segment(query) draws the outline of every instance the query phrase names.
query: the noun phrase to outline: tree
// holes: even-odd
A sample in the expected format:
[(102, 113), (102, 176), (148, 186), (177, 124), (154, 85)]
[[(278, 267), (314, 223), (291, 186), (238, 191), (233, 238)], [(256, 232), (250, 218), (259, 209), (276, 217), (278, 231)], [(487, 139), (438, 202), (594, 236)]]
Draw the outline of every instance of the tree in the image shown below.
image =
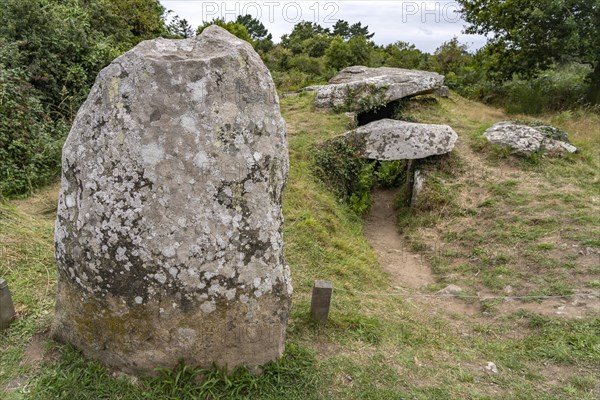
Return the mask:
[(237, 37), (250, 43), (254, 45), (253, 41), (245, 26), (239, 23), (231, 21), (226, 23), (225, 20), (220, 18), (218, 18), (208, 22), (204, 22), (203, 25), (199, 26), (197, 30), (198, 35), (202, 33), (204, 29), (211, 25), (216, 25), (221, 27), (225, 29), (229, 32)]
[(467, 46), (464, 44), (460, 44), (457, 37), (453, 37), (452, 39), (444, 43), (436, 49), (432, 58), (433, 69), (443, 74), (447, 74), (452, 71), (452, 72), (457, 73), (459, 69), (465, 65), (469, 58), (469, 54), (467, 50)]
[(386, 46), (385, 51), (387, 57), (385, 61), (385, 66), (400, 68), (415, 69), (422, 68), (426, 60), (426, 55), (419, 50), (414, 45), (407, 42), (400, 41)]
[[(165, 12), (165, 10), (158, 0), (102, 0), (101, 2), (106, 7), (104, 12), (110, 12), (121, 20), (120, 29), (129, 30), (138, 43), (142, 40), (154, 38), (165, 33), (165, 25), (162, 17)], [(90, 0), (81, 0), (84, 3)]]
[(262, 23), (248, 14), (243, 16), (239, 15), (235, 22), (245, 26), (248, 32), (253, 40), (259, 40), (264, 39), (268, 37), (272, 38), (268, 31)]
[(344, 41), (342, 37), (336, 35), (333, 39), (329, 47), (325, 53), (326, 61), (329, 66), (337, 70), (339, 70), (348, 66), (352, 65), (352, 55), (348, 44)]
[(326, 34), (318, 34), (304, 41), (303, 44), (304, 51), (311, 57), (316, 58), (320, 57), (324, 55), (331, 42), (331, 38)]
[(66, 125), (61, 121), (52, 121), (46, 113), (39, 99), (41, 94), (28, 82), (27, 68), (17, 66), (9, 67), (8, 64), (19, 58), (19, 50), (15, 43), (6, 42), (4, 38), (0, 37), (0, 201), (5, 197), (29, 193), (32, 189), (54, 177), (60, 172), (60, 156), (63, 139), (67, 131)]
[(246, 29), (255, 44), (255, 48), (263, 53), (267, 52), (273, 48), (272, 36), (261, 22), (248, 14), (243, 16), (237, 16), (236, 23), (240, 24), (246, 27)]
[(114, 59), (142, 40), (166, 34), (163, 15), (164, 10), (157, 0), (1, 0), (0, 5), (0, 194), (7, 195), (26, 193), (56, 175), (60, 169), (60, 149), (70, 123), (80, 105), (87, 95), (99, 71)]
[(348, 42), (349, 47), (352, 55), (352, 65), (368, 65), (370, 61), (371, 52), (373, 48), (372, 42), (370, 42), (366, 36), (359, 35), (357, 36), (353, 36)]
[(362, 26), (361, 21), (351, 25), (346, 21), (344, 20), (337, 20), (330, 35), (335, 36), (339, 36), (346, 40), (356, 36), (363, 36), (367, 39), (371, 39), (374, 35), (374, 33), (370, 34), (367, 26)]
[(188, 38), (192, 37), (196, 34), (193, 29), (186, 19), (182, 19), (181, 20), (179, 16), (175, 16), (167, 26), (167, 30), (170, 35), (175, 37), (184, 38)]
[(339, 36), (345, 40), (349, 39), (350, 35), (350, 26), (348, 22), (344, 20), (338, 20), (334, 25), (331, 34), (333, 36)]
[(351, 38), (347, 43), (339, 36), (337, 36), (332, 39), (331, 44), (325, 53), (326, 63), (331, 67), (338, 70), (353, 65), (365, 65), (369, 64), (371, 53), (373, 49), (372, 43), (363, 36), (358, 36)]
[(499, 64), (491, 66), (502, 80), (510, 78), (514, 72), (526, 76), (534, 76), (542, 70), (555, 64), (573, 61), (591, 65), (589, 101), (596, 103), (600, 103), (600, 33), (600, 0), (547, 0), (543, 1), (533, 0), (458, 0), (462, 7), (463, 18), (472, 25), (467, 28), (467, 33), (476, 33), (488, 36), (488, 52), (499, 54)]
[(362, 36), (366, 38), (367, 39), (371, 39), (374, 35), (374, 33), (369, 34), (368, 26), (366, 26), (362, 27), (361, 22), (357, 22), (350, 27), (350, 35), (351, 37)]
[(67, 0), (63, 1), (55, 0), (46, 0), (50, 3), (78, 4), (90, 16), (89, 21), (91, 27), (94, 31), (101, 32), (106, 37), (110, 37), (114, 43), (122, 43), (125, 51), (141, 41), (161, 36), (167, 33), (166, 29), (165, 18), (168, 14), (158, 0)]
[(281, 39), (281, 44), (284, 48), (288, 48), (295, 54), (299, 54), (306, 51), (306, 41), (318, 35), (329, 34), (329, 29), (322, 27), (318, 24), (306, 21), (301, 22), (296, 24), (295, 25), (292, 31), (289, 35), (283, 35)]
[[(160, 35), (165, 32), (162, 14), (164, 10), (156, 0), (2, 0), (0, 4), (0, 36), (18, 45), (19, 58), (10, 61), (11, 66), (25, 66), (27, 70), (28, 80), (38, 91), (43, 104), (68, 119), (73, 117), (79, 106), (86, 96), (98, 72), (115, 58), (142, 40)], [(123, 9), (124, 5), (129, 6), (127, 10)]]

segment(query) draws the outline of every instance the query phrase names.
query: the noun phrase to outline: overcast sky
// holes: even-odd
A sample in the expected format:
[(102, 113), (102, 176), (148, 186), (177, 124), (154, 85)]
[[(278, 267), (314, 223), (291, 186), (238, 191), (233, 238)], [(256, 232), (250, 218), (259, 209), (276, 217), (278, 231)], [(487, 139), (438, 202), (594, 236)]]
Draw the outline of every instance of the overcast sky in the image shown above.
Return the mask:
[(470, 50), (476, 50), (485, 43), (485, 37), (462, 34), (465, 24), (456, 12), (460, 8), (455, 1), (364, 1), (354, 0), (332, 1), (214, 1), (192, 0), (160, 0), (164, 7), (188, 21), (194, 28), (217, 17), (224, 18), (228, 21), (235, 19), (237, 15), (250, 14), (261, 21), (273, 36), (277, 43), (282, 35), (291, 31), (295, 23), (302, 21), (316, 22), (325, 27), (331, 27), (339, 18), (351, 23), (360, 22), (364, 25), (368, 25), (370, 32), (375, 33), (373, 40), (378, 44), (389, 44), (399, 40), (413, 43), (422, 51), (432, 52), (441, 44), (457, 35), (461, 43), (467, 43)]

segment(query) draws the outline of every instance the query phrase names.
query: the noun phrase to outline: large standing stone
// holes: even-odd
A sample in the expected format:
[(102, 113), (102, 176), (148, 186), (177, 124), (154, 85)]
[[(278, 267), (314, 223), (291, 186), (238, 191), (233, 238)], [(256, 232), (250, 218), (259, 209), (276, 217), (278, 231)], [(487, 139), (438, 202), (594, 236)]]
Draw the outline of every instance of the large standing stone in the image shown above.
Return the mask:
[(385, 67), (375, 68), (370, 68), (362, 66), (352, 66), (342, 70), (330, 80), (328, 85), (316, 87), (315, 109), (341, 109), (345, 111), (365, 112), (375, 107), (380, 107), (394, 101), (407, 97), (423, 94), (431, 93), (442, 87), (444, 80), (443, 76), (434, 72)]
[(180, 359), (191, 365), (260, 365), (282, 355), (291, 294), (290, 273), (283, 256), (281, 199), (288, 169), (286, 131), (272, 77), (250, 44), (213, 25), (196, 38), (181, 40), (160, 39), (142, 42), (102, 71), (77, 116), (63, 150), (63, 173), (55, 236), (59, 279), (53, 337), (77, 346), (86, 355), (132, 374), (151, 374), (156, 367), (174, 367)]
[(448, 153), (453, 149), (458, 137), (452, 128), (446, 125), (424, 124), (388, 119), (382, 119), (368, 124), (346, 133), (344, 136), (351, 138), (356, 142), (361, 143), (361, 154), (364, 158), (384, 161), (399, 160), (409, 160), (420, 159), (435, 155), (440, 155)]

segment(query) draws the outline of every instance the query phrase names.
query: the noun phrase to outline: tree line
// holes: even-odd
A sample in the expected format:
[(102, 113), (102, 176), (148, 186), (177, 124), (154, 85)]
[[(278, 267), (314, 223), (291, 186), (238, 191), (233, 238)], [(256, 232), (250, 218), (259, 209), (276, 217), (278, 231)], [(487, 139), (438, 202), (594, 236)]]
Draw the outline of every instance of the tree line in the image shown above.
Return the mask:
[(360, 22), (337, 21), (330, 29), (311, 22), (301, 21), (277, 43), (262, 23), (250, 15), (240, 16), (234, 21), (215, 20), (206, 22), (195, 29), (184, 19), (172, 15), (156, 0), (3, 0), (0, 4), (0, 198), (26, 194), (59, 174), (61, 147), (75, 113), (86, 97), (99, 71), (117, 57), (143, 40), (159, 37), (188, 38), (200, 33), (210, 24), (217, 24), (252, 44), (270, 70), (279, 90), (293, 90), (312, 84), (324, 83), (342, 68), (352, 65), (383, 66), (437, 71), (445, 75), (448, 86), (465, 96), (503, 106), (509, 111), (533, 113), (592, 105), (600, 103), (600, 0), (548, 0), (542, 3), (534, 0), (459, 0), (463, 8), (463, 17), (469, 23), (468, 32), (489, 35), (488, 44), (474, 53), (455, 38), (449, 38), (431, 55), (402, 40), (382, 47), (372, 40), (374, 33)]

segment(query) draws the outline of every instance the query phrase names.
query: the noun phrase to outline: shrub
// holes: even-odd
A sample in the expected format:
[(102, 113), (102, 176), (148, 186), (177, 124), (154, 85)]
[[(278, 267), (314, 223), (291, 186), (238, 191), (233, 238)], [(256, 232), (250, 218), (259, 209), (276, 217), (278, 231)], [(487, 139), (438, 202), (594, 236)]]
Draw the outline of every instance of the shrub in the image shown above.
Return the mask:
[(319, 59), (316, 59), (303, 54), (299, 54), (301, 55), (296, 55), (291, 58), (290, 63), (291, 68), (296, 69), (307, 74), (317, 76), (321, 74), (322, 64)]
[(376, 186), (387, 188), (397, 187), (404, 183), (406, 178), (406, 161), (374, 161), (361, 158), (361, 154), (364, 150), (363, 143), (358, 137), (351, 135), (336, 137), (325, 142), (315, 149), (313, 163), (316, 176), (332, 190), (340, 200), (346, 203), (356, 214), (361, 215), (367, 213), (371, 205), (371, 190)]
[(548, 70), (534, 78), (524, 79), (516, 75), (510, 80), (503, 83), (498, 83), (487, 81), (482, 77), (478, 78), (477, 74), (461, 76), (462, 82), (456, 89), (460, 94), (479, 100), (504, 107), (507, 113), (516, 114), (526, 114), (537, 115), (549, 111), (559, 111), (571, 109), (584, 105), (588, 88), (589, 67), (575, 64), (552, 70)]
[(407, 162), (403, 160), (397, 160), (393, 161), (384, 161), (380, 162), (379, 167), (375, 172), (375, 176), (378, 185), (384, 188), (389, 188), (396, 187), (406, 180), (406, 176)]
[(339, 199), (347, 203), (359, 215), (367, 212), (371, 203), (370, 193), (374, 181), (373, 176), (374, 164), (361, 158), (360, 154), (363, 150), (361, 141), (351, 137), (343, 136), (328, 140), (315, 148), (313, 162), (315, 175), (327, 185), (336, 195)]
[(30, 193), (37, 186), (58, 175), (60, 171), (60, 157), (62, 144), (67, 132), (67, 125), (61, 121), (54, 122), (46, 115), (35, 91), (31, 85), (27, 82), (25, 73), (16, 69), (5, 69), (0, 63), (0, 197), (6, 197)]
[(290, 70), (288, 71), (271, 71), (272, 76), (275, 84), (278, 90), (283, 91), (292, 91), (297, 90), (310, 85), (314, 83), (314, 78), (309, 74), (296, 70)]

